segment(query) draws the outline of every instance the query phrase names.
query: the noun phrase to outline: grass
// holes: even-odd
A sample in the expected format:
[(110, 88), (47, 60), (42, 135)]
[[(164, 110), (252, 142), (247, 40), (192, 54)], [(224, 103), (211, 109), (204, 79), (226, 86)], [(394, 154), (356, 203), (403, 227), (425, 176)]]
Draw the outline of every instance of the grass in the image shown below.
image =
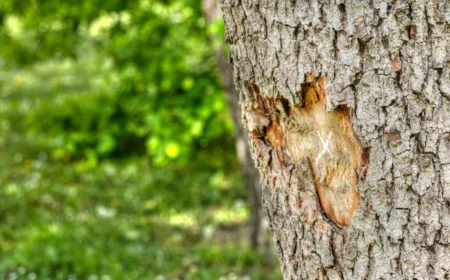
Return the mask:
[[(248, 213), (238, 197), (235, 205), (217, 202), (208, 195), (210, 188), (197, 181), (186, 181), (166, 189), (159, 188), (158, 177), (177, 170), (151, 170), (144, 159), (137, 158), (119, 162), (106, 162), (93, 169), (80, 171), (76, 165), (58, 165), (37, 161), (24, 161), (0, 173), (2, 185), (1, 191), (2, 203), (0, 207), (0, 250), (2, 257), (0, 269), (5, 275), (23, 275), (25, 280), (37, 274), (38, 279), (90, 279), (96, 275), (98, 279), (155, 279), (159, 275), (171, 279), (218, 279), (231, 273), (256, 279), (266, 278), (268, 272), (264, 265), (263, 256), (251, 250), (245, 240), (244, 227)], [(230, 190), (221, 190), (217, 195), (227, 202), (226, 194), (231, 195)], [(203, 195), (195, 191), (196, 186), (204, 188)], [(228, 225), (232, 225), (231, 233), (224, 230)]]

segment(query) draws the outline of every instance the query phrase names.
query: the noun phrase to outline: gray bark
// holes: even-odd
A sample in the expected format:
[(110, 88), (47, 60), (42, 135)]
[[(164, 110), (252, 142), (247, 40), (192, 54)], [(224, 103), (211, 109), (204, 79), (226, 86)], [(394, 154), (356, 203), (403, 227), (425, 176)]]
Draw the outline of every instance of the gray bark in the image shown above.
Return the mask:
[(250, 147), (261, 174), (263, 186), (263, 206), (268, 216), (284, 279), (450, 279), (450, 52), (450, 2), (442, 0), (423, 1), (375, 0), (348, 1), (302, 0), (222, 0), (222, 4), (235, 82), (240, 98), (244, 124), (249, 131)]

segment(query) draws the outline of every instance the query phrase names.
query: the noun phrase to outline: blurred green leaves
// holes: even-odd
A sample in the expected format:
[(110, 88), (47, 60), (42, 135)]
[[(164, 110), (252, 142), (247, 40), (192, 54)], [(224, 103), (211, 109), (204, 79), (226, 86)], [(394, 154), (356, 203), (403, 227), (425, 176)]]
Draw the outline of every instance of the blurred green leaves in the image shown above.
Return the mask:
[[(232, 124), (229, 118), (223, 94), (214, 70), (214, 63), (208, 40), (198, 1), (138, 1), (130, 5), (124, 2), (84, 0), (75, 2), (33, 1), (24, 6), (13, 1), (3, 2), (2, 13), (6, 15), (1, 33), (9, 42), (6, 46), (0, 46), (0, 50), (9, 54), (2, 57), (6, 78), (12, 69), (21, 69), (13, 78), (13, 86), (6, 84), (0, 88), (3, 95), (14, 95), (27, 89), (30, 95), (39, 96), (33, 102), (33, 110), (26, 114), (26, 130), (35, 137), (36, 150), (48, 150), (54, 159), (64, 161), (85, 159), (95, 163), (98, 159), (114, 157), (130, 153), (147, 154), (156, 165), (161, 166), (175, 160), (185, 164), (200, 150), (213, 143), (228, 147), (232, 146)], [(49, 61), (48, 70), (40, 66), (42, 61)], [(30, 64), (30, 71), (17, 66)]]

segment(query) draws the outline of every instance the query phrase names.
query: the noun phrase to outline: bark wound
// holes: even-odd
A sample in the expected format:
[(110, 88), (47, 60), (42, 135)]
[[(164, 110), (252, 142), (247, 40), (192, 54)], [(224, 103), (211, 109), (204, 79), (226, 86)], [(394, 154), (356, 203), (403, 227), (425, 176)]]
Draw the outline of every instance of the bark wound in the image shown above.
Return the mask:
[(397, 71), (401, 70), (402, 66), (402, 64), (399, 58), (399, 54), (400, 53), (396, 52), (395, 53), (391, 55), (391, 63), (394, 70)]
[(386, 136), (389, 140), (391, 142), (394, 144), (397, 144), (401, 142), (401, 136), (398, 130), (395, 129), (385, 133)]
[(264, 143), (271, 148), (282, 150), (282, 155), (277, 157), (283, 162), (286, 154), (296, 163), (307, 157), (313, 172), (318, 196), (322, 207), (327, 216), (340, 226), (349, 225), (354, 212), (359, 206), (359, 197), (357, 192), (358, 174), (363, 174), (367, 163), (367, 157), (368, 150), (363, 150), (353, 131), (348, 108), (344, 105), (331, 112), (326, 111), (325, 77), (316, 79), (309, 74), (306, 79), (307, 83), (303, 84), (301, 92), (303, 104), (294, 106), (287, 100), (280, 96), (276, 98), (266, 98), (262, 96), (257, 85), (250, 85), (249, 89), (253, 94), (257, 105), (251, 112), (258, 125), (254, 126), (250, 134), (253, 140), (257, 155), (262, 155), (261, 146)]

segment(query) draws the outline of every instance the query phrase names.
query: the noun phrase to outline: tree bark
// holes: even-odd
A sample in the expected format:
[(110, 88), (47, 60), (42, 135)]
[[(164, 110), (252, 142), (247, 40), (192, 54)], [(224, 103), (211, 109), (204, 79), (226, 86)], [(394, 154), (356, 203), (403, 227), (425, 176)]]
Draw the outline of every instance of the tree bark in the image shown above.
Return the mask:
[(263, 185), (263, 206), (269, 219), (284, 279), (450, 279), (450, 53), (450, 2), (441, 0), (424, 1), (376, 0), (347, 1), (301, 0), (223, 0), (221, 4), (225, 22), (235, 83), (240, 96), (244, 124), (249, 131), (250, 147), (261, 174)]
[[(247, 138), (248, 133), (243, 126), (241, 111), (239, 107), (239, 101), (238, 94), (234, 85), (232, 69), (226, 58), (224, 44), (216, 45), (217, 39), (218, 34), (210, 34), (210, 39), (215, 55), (218, 70), (226, 96), (235, 127), (236, 150), (240, 168), (247, 190), (250, 208), (249, 231), (249, 238), (250, 244), (253, 249), (258, 249), (268, 241), (267, 235), (262, 227), (262, 221), (263, 217), (261, 201), (261, 187), (258, 170), (255, 165), (250, 153), (249, 144)], [(202, 7), (208, 24), (212, 24), (221, 17), (221, 13), (219, 3), (214, 0), (202, 0)]]

